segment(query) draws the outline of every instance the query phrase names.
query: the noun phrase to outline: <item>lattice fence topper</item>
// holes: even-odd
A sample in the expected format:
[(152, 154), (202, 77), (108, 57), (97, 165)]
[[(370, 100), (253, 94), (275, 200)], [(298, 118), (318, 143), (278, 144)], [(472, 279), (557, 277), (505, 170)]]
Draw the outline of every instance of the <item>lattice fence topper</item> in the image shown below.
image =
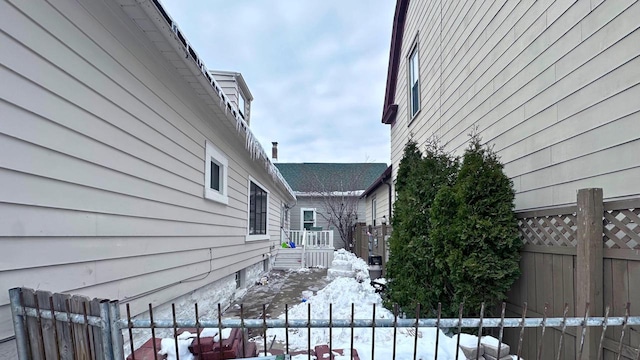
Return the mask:
[(539, 245), (552, 246), (577, 247), (576, 233), (577, 229), (576, 214), (563, 214), (564, 215), (537, 216), (518, 219), (519, 233), (522, 240), (525, 245)]
[(614, 249), (640, 249), (640, 208), (631, 208), (633, 209), (611, 210), (605, 211), (603, 223), (604, 227), (604, 244), (605, 248)]

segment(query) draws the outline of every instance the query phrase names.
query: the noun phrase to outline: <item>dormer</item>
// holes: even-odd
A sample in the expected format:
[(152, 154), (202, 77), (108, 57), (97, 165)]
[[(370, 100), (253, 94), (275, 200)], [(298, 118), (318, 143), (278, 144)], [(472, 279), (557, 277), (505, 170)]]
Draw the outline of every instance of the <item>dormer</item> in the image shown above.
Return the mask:
[(244, 120), (246, 121), (247, 125), (250, 125), (250, 120), (251, 104), (253, 97), (241, 73), (237, 72), (211, 70), (209, 71), (221, 88), (224, 93), (228, 98), (230, 102), (236, 106)]

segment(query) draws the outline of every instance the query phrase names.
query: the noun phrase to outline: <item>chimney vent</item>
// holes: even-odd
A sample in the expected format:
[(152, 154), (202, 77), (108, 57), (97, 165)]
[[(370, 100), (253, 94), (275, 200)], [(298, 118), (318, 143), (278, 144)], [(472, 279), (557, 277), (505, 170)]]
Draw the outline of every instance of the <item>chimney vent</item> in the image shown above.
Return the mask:
[(278, 142), (272, 142), (272, 159), (274, 162), (278, 160)]

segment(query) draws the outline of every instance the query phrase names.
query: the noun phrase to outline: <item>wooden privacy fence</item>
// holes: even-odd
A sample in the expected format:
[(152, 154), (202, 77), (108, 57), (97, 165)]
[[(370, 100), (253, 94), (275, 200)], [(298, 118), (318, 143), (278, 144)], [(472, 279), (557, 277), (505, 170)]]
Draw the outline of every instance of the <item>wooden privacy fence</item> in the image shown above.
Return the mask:
[[(113, 359), (114, 349), (118, 348), (122, 349), (122, 338), (111, 331), (114, 322), (119, 319), (119, 304), (98, 298), (90, 299), (84, 296), (53, 293), (46, 291), (36, 291), (25, 288), (16, 288), (9, 291), (10, 295), (14, 329), (16, 334), (16, 344), (20, 360), (31, 359), (35, 360), (56, 359)], [(123, 354), (120, 349), (116, 354)]]
[[(576, 316), (586, 311), (585, 304), (589, 303), (588, 316), (605, 316), (605, 304), (610, 304), (609, 316), (624, 316), (627, 303), (640, 304), (640, 199), (607, 202), (603, 203), (602, 189), (583, 189), (578, 191), (576, 205), (536, 211), (518, 213), (519, 232), (524, 245), (521, 254), (520, 266), (522, 274), (508, 294), (507, 316), (518, 316), (522, 314), (521, 304), (528, 302), (528, 313), (532, 316), (539, 316), (545, 313), (549, 316), (562, 316), (568, 304), (568, 316)], [(619, 328), (606, 328), (603, 339), (603, 359), (636, 359), (636, 349), (640, 343), (640, 328), (633, 325), (623, 337)], [(532, 358), (536, 351), (536, 345), (542, 341), (556, 345), (560, 340), (561, 328), (550, 328), (544, 338), (540, 329), (526, 329), (523, 353), (524, 359)], [(566, 345), (561, 355), (552, 350), (558, 346), (545, 346), (544, 359), (574, 359), (580, 344), (580, 329), (567, 329)], [(585, 358), (595, 358), (597, 353), (594, 345), (601, 337), (601, 329), (589, 328), (586, 332)], [(520, 334), (507, 329), (505, 336), (506, 342), (515, 341)], [(638, 314), (638, 307), (631, 309), (632, 314)]]
[(358, 223), (355, 228), (355, 240), (354, 253), (359, 257), (366, 260), (368, 259), (369, 255), (381, 256), (383, 269), (384, 269), (389, 255), (389, 248), (388, 239), (391, 233), (391, 226), (387, 224), (373, 227), (362, 223)]

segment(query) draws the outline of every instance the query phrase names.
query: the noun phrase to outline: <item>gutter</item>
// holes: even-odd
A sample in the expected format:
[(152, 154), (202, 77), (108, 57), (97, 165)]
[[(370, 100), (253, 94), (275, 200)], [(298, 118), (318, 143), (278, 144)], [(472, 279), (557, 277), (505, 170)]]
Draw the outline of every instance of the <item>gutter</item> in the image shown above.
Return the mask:
[[(278, 183), (284, 191), (290, 195), (292, 199), (296, 202), (296, 195), (275, 165), (272, 162), (266, 152), (250, 129), (248, 125), (240, 115), (236, 106), (232, 104), (223, 92), (221, 87), (213, 77), (191, 45), (180, 30), (177, 24), (168, 14), (158, 0), (143, 2), (135, 2), (155, 25), (158, 31), (165, 38), (198, 80), (205, 90), (227, 115), (231, 115), (235, 121), (235, 127), (239, 134), (245, 136), (245, 147), (249, 154), (251, 159), (255, 161), (263, 161), (263, 165), (268, 174), (273, 178), (274, 182)], [(137, 19), (132, 18), (135, 24)]]

